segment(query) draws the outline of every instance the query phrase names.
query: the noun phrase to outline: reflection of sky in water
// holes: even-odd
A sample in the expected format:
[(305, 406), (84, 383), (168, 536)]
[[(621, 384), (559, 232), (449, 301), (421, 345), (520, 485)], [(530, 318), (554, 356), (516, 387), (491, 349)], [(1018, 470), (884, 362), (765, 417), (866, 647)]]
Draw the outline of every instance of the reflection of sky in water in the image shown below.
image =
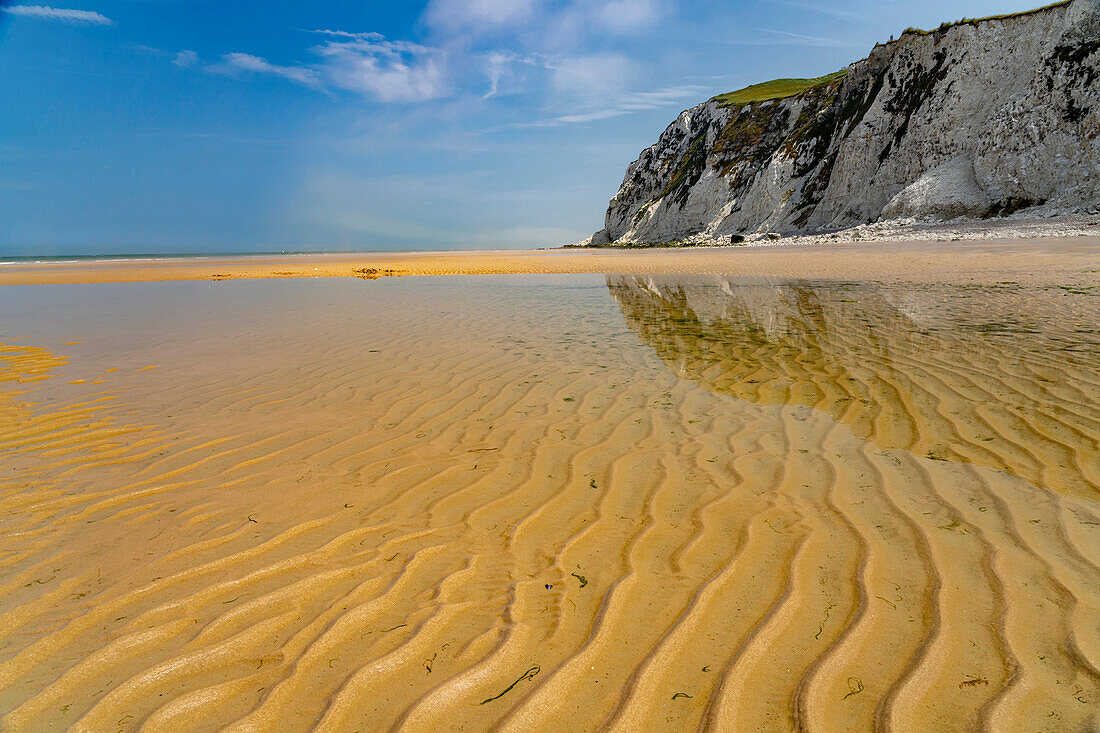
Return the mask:
[(904, 448), (931, 458), (969, 462), (1009, 471), (1054, 488), (1095, 495), (1100, 485), (1100, 298), (1088, 290), (1010, 285), (981, 286), (941, 284), (912, 286), (786, 281), (746, 281), (696, 277), (612, 277), (606, 280), (630, 327), (679, 375), (720, 392), (762, 404), (797, 404), (821, 409), (883, 447)]

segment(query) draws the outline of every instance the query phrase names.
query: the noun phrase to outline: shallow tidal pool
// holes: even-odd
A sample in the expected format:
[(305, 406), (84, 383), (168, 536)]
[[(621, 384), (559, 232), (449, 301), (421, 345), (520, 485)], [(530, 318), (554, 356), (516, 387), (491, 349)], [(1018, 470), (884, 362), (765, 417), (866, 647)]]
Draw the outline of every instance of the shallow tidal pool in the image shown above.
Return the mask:
[(1100, 671), (1100, 288), (1051, 282), (884, 282), (669, 274), (495, 276), (9, 286), (0, 295), (0, 730), (651, 730), (1084, 730), (1099, 724)]

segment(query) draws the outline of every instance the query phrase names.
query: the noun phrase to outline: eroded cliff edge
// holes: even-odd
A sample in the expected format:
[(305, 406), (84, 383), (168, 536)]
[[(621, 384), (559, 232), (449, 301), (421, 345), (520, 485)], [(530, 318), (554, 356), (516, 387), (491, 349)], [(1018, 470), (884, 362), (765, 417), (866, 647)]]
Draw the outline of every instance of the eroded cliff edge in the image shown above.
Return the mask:
[(1001, 216), (1028, 208), (1040, 214), (1096, 213), (1100, 200), (1100, 0), (1070, 0), (1027, 13), (945, 25), (932, 32), (910, 30), (839, 73), (802, 83), (804, 90), (778, 99), (742, 101), (768, 95), (769, 84), (718, 97), (685, 111), (629, 168), (592, 243), (672, 241), (699, 234), (713, 238), (770, 231), (788, 233), (827, 231), (880, 221), (909, 218), (945, 219)]

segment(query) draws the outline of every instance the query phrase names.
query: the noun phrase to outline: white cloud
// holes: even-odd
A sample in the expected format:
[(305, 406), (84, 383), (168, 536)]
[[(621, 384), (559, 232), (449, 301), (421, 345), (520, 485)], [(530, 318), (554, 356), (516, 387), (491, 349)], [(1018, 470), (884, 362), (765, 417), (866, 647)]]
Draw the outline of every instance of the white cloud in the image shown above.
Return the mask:
[(321, 29), (313, 29), (305, 32), (341, 38), (370, 41), (385, 41), (385, 36), (379, 33), (373, 32), (350, 32), (337, 30)]
[[(330, 37), (324, 43), (311, 49), (321, 59), (316, 63), (285, 66), (275, 64), (260, 56), (238, 52), (223, 55), (221, 62), (204, 67), (210, 73), (237, 76), (242, 72), (278, 76), (302, 85), (321, 90), (344, 89), (384, 102), (416, 102), (448, 96), (451, 92), (446, 73), (446, 55), (442, 50), (406, 41), (389, 41), (379, 33), (356, 33), (334, 30), (312, 30), (307, 32), (320, 34)], [(199, 62), (198, 56), (191, 51), (183, 51), (175, 55), (174, 63), (180, 66), (189, 66)]]
[(223, 64), (207, 68), (216, 73), (224, 73), (238, 69), (254, 73), (274, 75), (311, 87), (318, 87), (320, 83), (317, 72), (311, 68), (296, 66), (281, 66), (273, 64), (261, 57), (243, 53), (230, 53), (223, 56)]
[(177, 53), (172, 62), (177, 66), (184, 68), (187, 68), (193, 66), (198, 63), (199, 59), (198, 55), (193, 50), (184, 50)]
[(113, 25), (114, 21), (98, 12), (81, 10), (56, 8), (37, 5), (17, 5), (6, 8), (0, 8), (0, 11), (13, 15), (78, 24), (97, 25)]
[[(251, 53), (226, 54), (222, 63), (206, 68), (215, 73), (248, 72), (280, 76), (304, 85), (332, 90), (343, 89), (382, 103), (411, 103), (450, 97), (487, 100), (509, 92), (542, 93), (569, 112), (610, 115), (609, 100), (628, 105), (624, 90), (636, 87), (646, 62), (615, 51), (610, 36), (653, 26), (666, 14), (670, 0), (430, 0), (419, 21), (431, 42), (390, 40), (378, 32), (357, 32), (328, 27), (300, 30), (323, 38), (311, 51), (318, 57), (313, 63), (279, 66)], [(197, 62), (197, 58), (180, 54), (175, 62), (181, 66)]]
[(841, 20), (865, 23), (869, 22), (869, 14), (866, 12), (858, 12), (854, 10), (847, 10), (829, 5), (819, 5), (802, 2), (795, 0), (775, 0), (780, 4), (801, 10), (805, 10), (833, 17)]
[(669, 0), (574, 0), (560, 5), (539, 17), (537, 25), (543, 29), (541, 36), (543, 47), (547, 49), (579, 48), (606, 48), (611, 37), (635, 33), (655, 26), (667, 15)]
[(659, 20), (664, 13), (664, 7), (656, 0), (611, 0), (596, 6), (592, 10), (592, 14), (595, 20), (609, 30), (616, 32), (629, 32), (652, 26)]
[(668, 0), (571, 0), (552, 2), (548, 0), (432, 0), (420, 18), (423, 24), (445, 42), (499, 36), (505, 31), (512, 33), (509, 40), (517, 40), (547, 48), (552, 47), (575, 46), (584, 38), (604, 40), (607, 34), (624, 34), (655, 26), (666, 14)]
[(489, 79), (489, 89), (483, 98), (487, 99), (497, 95), (499, 91), (499, 84), (502, 77), (507, 71), (513, 56), (510, 54), (495, 52), (488, 55), (486, 62), (486, 74)]
[(449, 33), (473, 31), (478, 34), (524, 23), (535, 18), (542, 3), (538, 0), (432, 0), (423, 14), (423, 20), (433, 30)]
[[(251, 54), (228, 54), (222, 63), (206, 68), (215, 73), (252, 72), (278, 75), (309, 86), (347, 90), (379, 102), (406, 103), (453, 97), (487, 100), (506, 93), (541, 93), (567, 105), (567, 110), (591, 109), (635, 86), (646, 62), (615, 51), (611, 36), (653, 26), (661, 20), (671, 5), (669, 0), (430, 0), (419, 21), (429, 40), (422, 44), (404, 40), (390, 40), (378, 32), (358, 32), (327, 27), (300, 30), (323, 38), (311, 51), (319, 57), (312, 63), (280, 67)], [(180, 55), (176, 63), (184, 65), (196, 60)]]
[(484, 71), (489, 81), (489, 89), (482, 99), (488, 99), (498, 95), (500, 91), (501, 80), (515, 76), (513, 65), (520, 64), (533, 66), (537, 63), (535, 58), (522, 56), (509, 52), (494, 51), (484, 57), (485, 64)]
[(445, 55), (442, 51), (408, 42), (359, 39), (347, 41), (330, 41), (314, 50), (324, 58), (323, 73), (334, 86), (359, 93), (384, 102), (415, 102), (443, 97), (450, 93), (445, 71)]
[(599, 97), (620, 92), (623, 88), (628, 86), (634, 71), (632, 62), (624, 56), (617, 54), (605, 53), (564, 59), (551, 65), (553, 87), (559, 93), (580, 98)]
[(773, 34), (783, 39), (788, 39), (782, 42), (789, 43), (794, 43), (805, 46), (832, 47), (845, 48), (859, 45), (848, 41), (844, 41), (833, 38), (828, 38), (784, 31), (766, 28), (760, 28), (756, 30)]
[(705, 91), (705, 87), (694, 85), (676, 87), (666, 87), (650, 92), (624, 93), (612, 96), (606, 104), (589, 110), (524, 124), (516, 125), (520, 127), (551, 127), (569, 124), (579, 124), (607, 119), (637, 112), (663, 108), (686, 99), (696, 99)]

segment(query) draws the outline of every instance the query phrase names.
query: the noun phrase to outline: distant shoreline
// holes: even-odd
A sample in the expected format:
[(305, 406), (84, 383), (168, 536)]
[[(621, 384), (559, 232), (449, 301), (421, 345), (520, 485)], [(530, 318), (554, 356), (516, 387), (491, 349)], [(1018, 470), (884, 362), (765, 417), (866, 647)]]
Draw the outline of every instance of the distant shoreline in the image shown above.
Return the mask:
[(0, 285), (75, 284), (323, 278), (357, 278), (367, 280), (408, 276), (539, 274), (714, 274), (742, 277), (864, 280), (917, 282), (946, 273), (965, 274), (975, 282), (1030, 281), (1057, 271), (1065, 281), (1093, 287), (1100, 283), (1100, 236), (1073, 236), (1058, 238), (1026, 238), (949, 242), (931, 239), (887, 242), (800, 241), (796, 247), (792, 239), (766, 243), (779, 246), (704, 246), (642, 250), (609, 247), (585, 249), (296, 254), (126, 260), (117, 259), (15, 263), (0, 267)]
[[(870, 243), (899, 244), (921, 242), (980, 241), (1007, 241), (1085, 237), (1100, 238), (1100, 214), (1051, 217), (1015, 217), (993, 220), (957, 220), (944, 222), (892, 221), (861, 225), (832, 232), (773, 235), (763, 232), (747, 234), (742, 242), (731, 244), (728, 236), (694, 235), (675, 242), (649, 243), (619, 242), (591, 247), (588, 240), (554, 247), (511, 249), (422, 249), (400, 250), (318, 250), (206, 253), (111, 253), (44, 255), (0, 255), (0, 284), (33, 284), (24, 278), (4, 277), (7, 272), (62, 268), (67, 270), (108, 266), (131, 267), (142, 262), (159, 270), (163, 265), (205, 263), (298, 262), (312, 258), (336, 262), (365, 262), (396, 257), (439, 258), (473, 256), (513, 255), (568, 251), (611, 251), (741, 246), (768, 247)], [(199, 279), (189, 276), (180, 279)]]
[(37, 255), (0, 255), (0, 267), (31, 264), (42, 265), (117, 262), (129, 262), (193, 260), (212, 260), (260, 258), (288, 258), (302, 256), (331, 256), (366, 255), (370, 256), (397, 252), (404, 254), (442, 254), (449, 253), (510, 251), (493, 249), (444, 249), (432, 250), (419, 249), (415, 250), (324, 250), (278, 251), (200, 253), (165, 252), (161, 253), (116, 253)]

